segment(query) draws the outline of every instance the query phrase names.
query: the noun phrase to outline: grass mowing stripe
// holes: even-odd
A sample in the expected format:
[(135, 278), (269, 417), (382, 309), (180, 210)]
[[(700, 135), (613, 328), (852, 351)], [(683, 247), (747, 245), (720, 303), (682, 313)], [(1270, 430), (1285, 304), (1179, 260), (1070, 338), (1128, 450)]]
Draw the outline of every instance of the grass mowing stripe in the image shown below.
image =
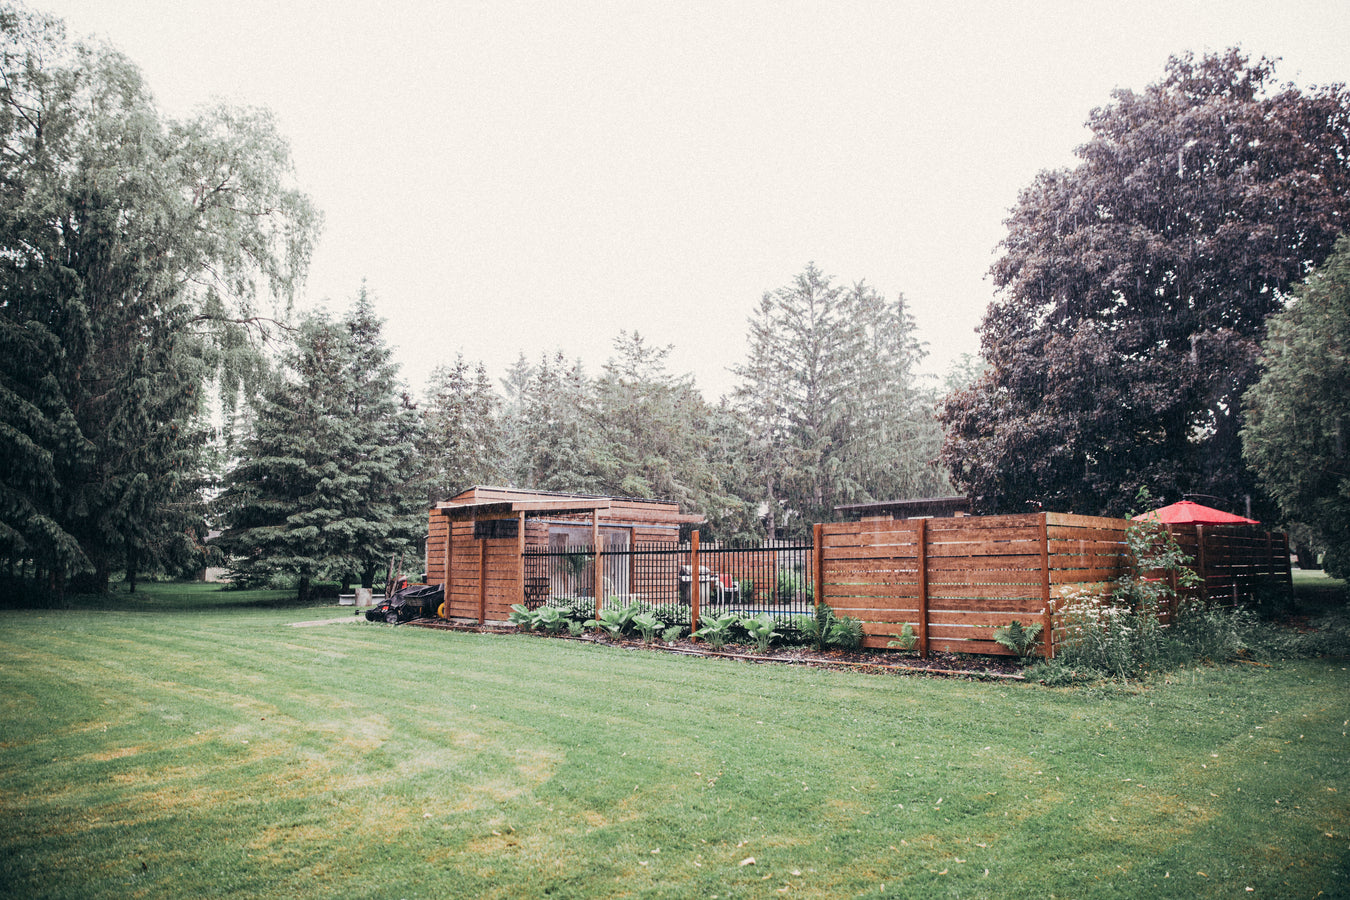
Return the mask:
[(55, 613), (0, 613), (0, 689), (7, 698), (0, 741), (0, 885), (14, 895), (44, 897), (159, 896), (774, 896), (907, 895), (1229, 896), (1251, 886), (1269, 895), (1335, 893), (1347, 873), (1347, 676), (1338, 663), (1190, 670), (1144, 688), (1056, 691), (1030, 686), (891, 677), (675, 657), (529, 637), (439, 633), (358, 623), (291, 630), (287, 623), (333, 613), (225, 603), (196, 593), (186, 613), (159, 598), (152, 613), (102, 609)]

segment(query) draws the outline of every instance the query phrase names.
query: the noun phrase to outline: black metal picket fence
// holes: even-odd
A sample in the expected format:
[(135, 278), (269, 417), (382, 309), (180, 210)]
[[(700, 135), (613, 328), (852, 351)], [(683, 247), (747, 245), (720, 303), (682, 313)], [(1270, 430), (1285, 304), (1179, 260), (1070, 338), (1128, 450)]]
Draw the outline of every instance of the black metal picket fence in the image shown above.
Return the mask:
[(811, 543), (773, 542), (754, 547), (725, 547), (705, 543), (698, 548), (698, 574), (693, 574), (693, 547), (687, 543), (640, 543), (634, 546), (603, 545), (598, 554), (593, 545), (541, 546), (526, 547), (524, 555), (526, 605), (596, 598), (596, 562), (600, 565), (601, 606), (621, 605), (637, 601), (654, 605), (691, 605), (697, 590), (701, 617), (723, 614), (754, 615), (764, 612), (779, 615), (810, 613), (815, 603)]

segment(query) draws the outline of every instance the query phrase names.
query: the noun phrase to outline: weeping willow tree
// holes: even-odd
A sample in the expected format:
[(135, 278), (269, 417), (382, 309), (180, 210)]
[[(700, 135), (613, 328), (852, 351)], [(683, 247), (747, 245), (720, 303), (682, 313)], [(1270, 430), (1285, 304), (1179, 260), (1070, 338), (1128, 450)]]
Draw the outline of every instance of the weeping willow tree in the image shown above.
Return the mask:
[(955, 480), (981, 511), (1023, 511), (1027, 501), (1078, 513), (1121, 514), (1141, 486), (1162, 497), (1195, 492), (1236, 499), (1257, 492), (1240, 454), (1241, 394), (1253, 382), (1267, 315), (1281, 308), (1283, 294), (1326, 258), (1350, 217), (1350, 95), (1339, 85), (1305, 91), (1275, 84), (1273, 63), (1230, 52), (1171, 58), (1164, 79), (1140, 93), (1123, 89), (1088, 118), (1093, 137), (1076, 151), (1081, 161), (1075, 168), (1043, 172), (1020, 195), (991, 275), (999, 292), (981, 324), (982, 353), (990, 368), (972, 387), (949, 395), (941, 415), (946, 430), (943, 457)]
[(268, 113), (217, 106), (182, 122), (161, 117), (135, 65), (111, 48), (69, 40), (60, 21), (3, 3), (0, 7), (0, 434), (0, 557), (11, 577), (35, 576), (59, 593), (75, 578), (85, 590), (103, 591), (117, 566), (133, 577), (138, 570), (188, 565), (205, 529), (199, 489), (204, 390), (228, 358), (236, 358), (259, 322), (277, 317), (304, 273), (319, 220), (306, 197), (292, 186), (289, 151)]

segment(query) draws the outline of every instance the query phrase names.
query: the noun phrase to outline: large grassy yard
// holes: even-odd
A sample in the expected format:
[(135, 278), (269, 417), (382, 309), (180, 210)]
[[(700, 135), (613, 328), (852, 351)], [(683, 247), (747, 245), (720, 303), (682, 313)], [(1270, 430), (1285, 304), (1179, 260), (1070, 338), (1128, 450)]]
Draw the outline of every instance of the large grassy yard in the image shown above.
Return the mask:
[(0, 895), (18, 897), (853, 897), (1350, 897), (1350, 662), (1340, 659), (1187, 669), (1141, 687), (1051, 688), (702, 660), (535, 637), (451, 633), (354, 621), (295, 628), (300, 621), (352, 616), (349, 608), (290, 609), (259, 596), (153, 586), (127, 598), (69, 610), (5, 610), (0, 619)]

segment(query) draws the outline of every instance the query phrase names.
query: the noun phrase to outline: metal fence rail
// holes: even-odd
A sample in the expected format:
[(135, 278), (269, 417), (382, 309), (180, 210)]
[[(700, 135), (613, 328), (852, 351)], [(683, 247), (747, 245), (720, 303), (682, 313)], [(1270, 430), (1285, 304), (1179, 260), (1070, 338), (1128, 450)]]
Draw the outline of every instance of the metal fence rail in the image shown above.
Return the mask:
[(690, 605), (697, 589), (701, 615), (772, 613), (778, 615), (810, 613), (813, 606), (812, 545), (804, 543), (778, 543), (748, 548), (727, 548), (704, 544), (698, 550), (699, 572), (696, 578), (692, 570), (692, 548), (690, 544), (652, 543), (627, 547), (603, 546), (598, 555), (593, 545), (570, 545), (562, 547), (527, 546), (524, 556), (526, 605), (533, 608), (544, 603), (595, 599), (596, 563), (599, 559), (603, 607), (639, 601), (656, 605), (671, 604)]

